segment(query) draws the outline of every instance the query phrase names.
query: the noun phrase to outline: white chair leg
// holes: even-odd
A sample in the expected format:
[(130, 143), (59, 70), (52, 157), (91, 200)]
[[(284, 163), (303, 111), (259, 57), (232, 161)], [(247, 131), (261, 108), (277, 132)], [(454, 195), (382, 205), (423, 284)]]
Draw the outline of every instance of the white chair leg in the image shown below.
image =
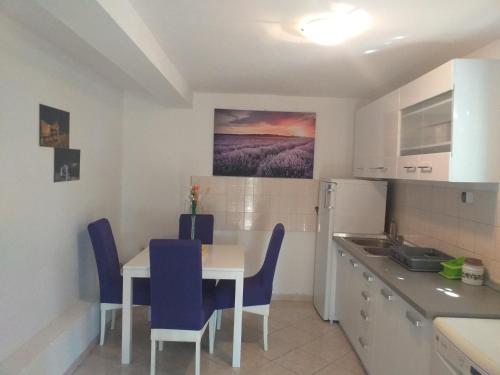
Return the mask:
[(224, 310), (217, 310), (217, 330), (220, 330), (221, 328), (222, 312)]
[(200, 338), (197, 342), (196, 340), (196, 346), (195, 363), (195, 375), (200, 375)]
[(163, 341), (159, 341), (159, 351), (163, 351), (164, 347), (164, 343)]
[(209, 323), (209, 353), (212, 354), (214, 350), (214, 346), (216, 327), (217, 314), (214, 310), (214, 312), (210, 318)]
[(116, 315), (116, 311), (117, 310), (113, 309), (112, 312), (111, 329), (114, 330), (115, 328)]
[(151, 358), (150, 371), (150, 375), (155, 375), (156, 369), (156, 342), (155, 340), (151, 340)]
[(264, 315), (263, 318), (263, 332), (264, 350), (267, 351), (268, 351), (268, 315)]
[(106, 310), (105, 310), (101, 308), (101, 318), (100, 337), (100, 345), (103, 346), (104, 342), (105, 335), (106, 321)]

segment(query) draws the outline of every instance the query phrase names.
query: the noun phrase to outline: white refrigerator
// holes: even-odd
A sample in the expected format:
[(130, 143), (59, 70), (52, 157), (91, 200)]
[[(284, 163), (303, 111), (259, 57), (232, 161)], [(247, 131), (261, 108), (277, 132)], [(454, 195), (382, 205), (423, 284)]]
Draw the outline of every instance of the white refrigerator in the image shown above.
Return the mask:
[(320, 316), (325, 320), (337, 320), (335, 311), (336, 271), (337, 262), (335, 244), (333, 240), (334, 233), (364, 234), (380, 234), (384, 232), (386, 205), (387, 181), (373, 181), (353, 179), (321, 179), (320, 184), (317, 211), (317, 225), (315, 251), (314, 285), (313, 298), (314, 305)]

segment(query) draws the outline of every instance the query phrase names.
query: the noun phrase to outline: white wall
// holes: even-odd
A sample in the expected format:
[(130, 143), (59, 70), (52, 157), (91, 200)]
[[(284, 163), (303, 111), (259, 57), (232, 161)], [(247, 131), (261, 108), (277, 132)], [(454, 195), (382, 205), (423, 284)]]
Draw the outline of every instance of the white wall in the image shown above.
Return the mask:
[[(144, 99), (130, 95), (125, 95), (123, 117), (122, 204), (123, 258), (130, 257), (148, 243), (151, 238), (177, 236), (178, 216), (183, 210), (191, 175), (212, 175), (213, 129), (214, 108), (250, 109), (317, 112), (317, 119), (314, 176), (350, 176), (352, 167), (353, 126), (354, 112), (357, 101), (353, 99), (291, 97), (281, 96), (195, 93), (193, 109), (166, 109)], [(310, 233), (289, 233), (286, 237), (276, 277), (275, 292), (282, 294), (312, 295), (314, 235)], [(215, 239), (243, 243), (247, 248), (247, 273), (252, 273), (259, 267), (269, 232), (220, 232)]]
[[(89, 222), (102, 216), (109, 217), (114, 227), (119, 231), (120, 200), (121, 124), (122, 94), (103, 83), (102, 79), (91, 74), (53, 47), (0, 14), (0, 172), (0, 247), (1, 251), (0, 272), (0, 362), (25, 343), (29, 347), (29, 341), (40, 330), (56, 319), (64, 319), (65, 312), (86, 301), (97, 302), (98, 294), (95, 262), (86, 227)], [(70, 147), (81, 149), (81, 181), (53, 183), (53, 148), (38, 147), (39, 103), (70, 111)], [(80, 354), (76, 341), (59, 358), (62, 364), (68, 355)], [(97, 321), (87, 328), (98, 332)]]
[(496, 59), (500, 59), (500, 39), (497, 40), (476, 50), (472, 52), (466, 56), (464, 57), (471, 58), (477, 58)]

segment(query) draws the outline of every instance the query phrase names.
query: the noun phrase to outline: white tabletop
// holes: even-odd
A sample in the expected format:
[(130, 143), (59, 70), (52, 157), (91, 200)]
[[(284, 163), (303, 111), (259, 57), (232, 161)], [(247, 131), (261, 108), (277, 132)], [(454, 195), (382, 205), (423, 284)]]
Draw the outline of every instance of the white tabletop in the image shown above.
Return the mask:
[[(237, 245), (219, 245), (203, 245), (207, 250), (202, 259), (202, 271), (240, 272), (244, 271), (244, 247)], [(136, 276), (150, 277), (149, 247), (148, 246), (123, 266), (123, 273), (127, 272), (132, 273)]]
[(500, 320), (491, 319), (453, 318), (436, 318), (434, 322), (435, 327), (440, 331), (461, 351), (474, 362), (481, 367), (491, 375), (496, 375), (500, 374)]

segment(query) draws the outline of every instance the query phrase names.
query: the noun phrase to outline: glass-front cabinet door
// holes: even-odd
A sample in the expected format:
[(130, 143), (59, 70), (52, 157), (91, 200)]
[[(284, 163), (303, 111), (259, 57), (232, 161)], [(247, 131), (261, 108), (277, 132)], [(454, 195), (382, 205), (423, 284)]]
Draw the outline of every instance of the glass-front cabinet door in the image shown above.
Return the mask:
[(400, 145), (400, 156), (416, 155), (438, 153), (451, 152), (451, 141), (453, 110), (453, 91), (449, 91), (434, 97), (405, 108), (401, 110)]

